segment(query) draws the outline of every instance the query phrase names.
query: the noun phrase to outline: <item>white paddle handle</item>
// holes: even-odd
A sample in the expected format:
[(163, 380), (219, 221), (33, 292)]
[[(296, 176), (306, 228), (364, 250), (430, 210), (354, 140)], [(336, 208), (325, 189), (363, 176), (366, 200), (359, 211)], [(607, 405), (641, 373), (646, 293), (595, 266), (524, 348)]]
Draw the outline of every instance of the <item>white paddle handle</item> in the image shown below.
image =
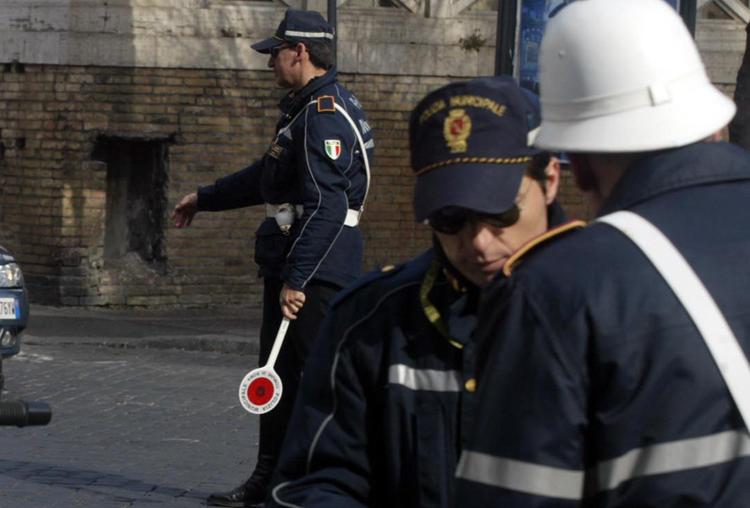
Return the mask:
[(273, 344), (268, 360), (263, 368), (273, 369), (274, 366), (282, 346), (284, 339), (290, 323), (290, 320), (284, 316), (280, 325)]

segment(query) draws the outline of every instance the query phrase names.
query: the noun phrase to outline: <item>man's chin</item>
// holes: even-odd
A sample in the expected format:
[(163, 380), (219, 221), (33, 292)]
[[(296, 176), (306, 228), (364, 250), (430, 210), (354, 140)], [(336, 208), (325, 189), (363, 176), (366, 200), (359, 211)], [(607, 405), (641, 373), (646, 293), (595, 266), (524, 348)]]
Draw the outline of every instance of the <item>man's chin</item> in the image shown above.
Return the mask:
[(491, 272), (487, 272), (480, 270), (478, 270), (473, 273), (468, 275), (464, 274), (465, 277), (475, 285), (481, 288), (489, 284), (495, 277), (500, 270), (496, 270)]
[(276, 77), (275, 75), (275, 82), (278, 87), (283, 88), (290, 88), (291, 86), (281, 77), (277, 75)]
[(507, 258), (504, 257), (481, 267), (481, 274), (489, 280), (491, 280), (502, 270)]

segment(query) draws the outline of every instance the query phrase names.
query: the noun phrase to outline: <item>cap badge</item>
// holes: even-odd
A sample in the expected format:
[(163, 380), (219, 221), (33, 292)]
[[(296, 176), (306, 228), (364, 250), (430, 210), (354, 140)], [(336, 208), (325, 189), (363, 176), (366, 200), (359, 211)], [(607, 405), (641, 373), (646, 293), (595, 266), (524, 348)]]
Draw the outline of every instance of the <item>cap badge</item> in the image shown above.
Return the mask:
[(451, 109), (444, 122), (443, 134), (450, 149), (451, 153), (461, 153), (466, 152), (468, 147), (467, 140), (470, 136), (472, 124), (470, 118), (466, 113), (464, 109)]
[(324, 141), (325, 147), (325, 151), (328, 157), (333, 160), (337, 160), (341, 153), (341, 141), (337, 139), (326, 139)]

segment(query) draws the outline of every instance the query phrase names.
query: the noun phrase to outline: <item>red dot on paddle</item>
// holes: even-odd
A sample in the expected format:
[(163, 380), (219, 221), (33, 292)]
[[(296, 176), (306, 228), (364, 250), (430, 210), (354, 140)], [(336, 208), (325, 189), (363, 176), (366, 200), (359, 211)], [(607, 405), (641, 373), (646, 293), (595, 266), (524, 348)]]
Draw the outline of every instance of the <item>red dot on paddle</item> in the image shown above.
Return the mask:
[(257, 406), (261, 406), (267, 404), (272, 399), (275, 390), (272, 381), (264, 377), (260, 377), (253, 380), (249, 385), (247, 391), (248, 400), (253, 404)]

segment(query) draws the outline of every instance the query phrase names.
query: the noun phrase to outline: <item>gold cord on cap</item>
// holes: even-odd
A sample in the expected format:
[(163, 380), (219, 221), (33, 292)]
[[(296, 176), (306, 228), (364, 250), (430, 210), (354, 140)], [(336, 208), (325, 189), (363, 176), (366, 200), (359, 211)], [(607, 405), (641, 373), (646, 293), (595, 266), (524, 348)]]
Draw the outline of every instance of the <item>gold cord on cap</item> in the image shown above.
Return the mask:
[(419, 176), (434, 169), (455, 164), (464, 164), (468, 163), (504, 165), (528, 163), (532, 160), (532, 156), (524, 156), (520, 157), (504, 157), (500, 158), (494, 157), (461, 157), (450, 159), (427, 165), (415, 172), (415, 176)]

